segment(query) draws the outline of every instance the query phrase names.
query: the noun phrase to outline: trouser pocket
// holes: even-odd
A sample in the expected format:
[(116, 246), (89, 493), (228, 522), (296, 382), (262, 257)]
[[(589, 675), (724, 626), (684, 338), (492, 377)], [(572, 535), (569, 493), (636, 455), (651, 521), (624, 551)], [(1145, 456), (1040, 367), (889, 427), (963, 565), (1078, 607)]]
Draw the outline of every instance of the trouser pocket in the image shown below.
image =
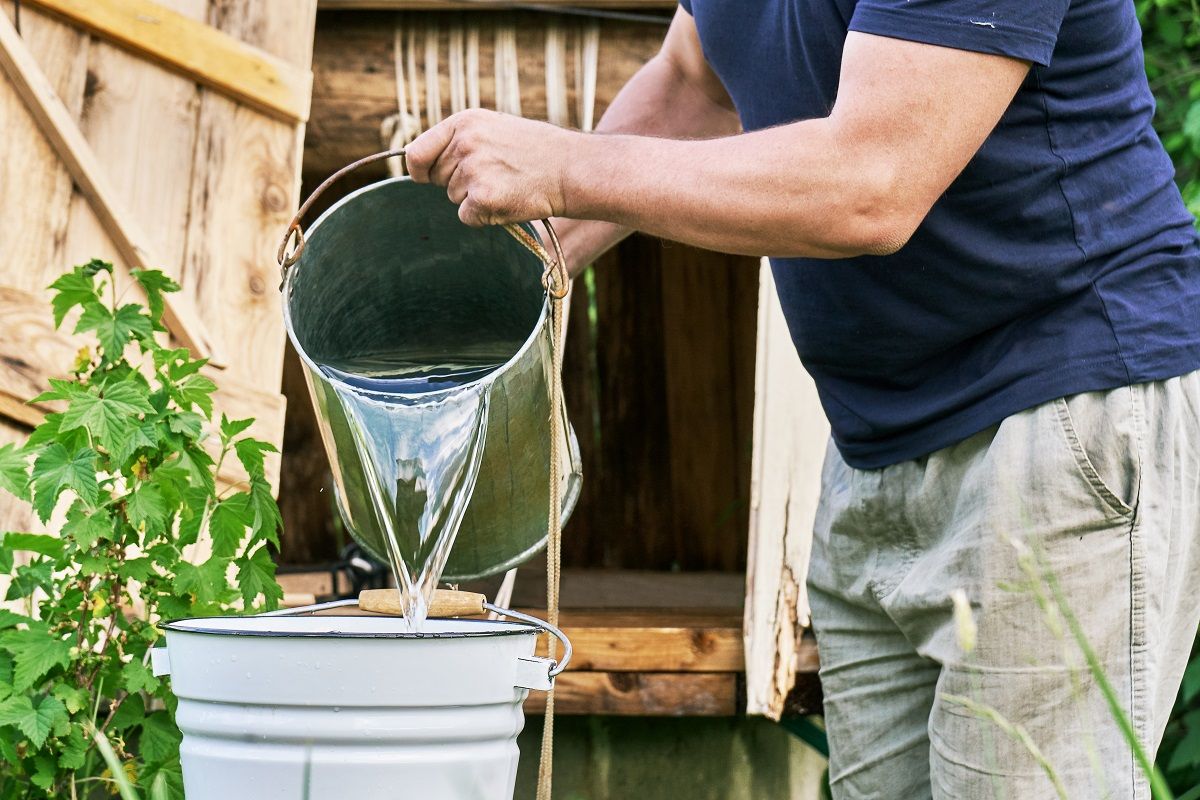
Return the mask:
[(1143, 415), (1136, 387), (1122, 387), (1113, 390), (1080, 394), (1058, 399), (1053, 403), (1063, 440), (1071, 452), (1078, 475), (1107, 510), (1119, 516), (1132, 519), (1136, 515), (1141, 478), (1141, 466), (1139, 438)]

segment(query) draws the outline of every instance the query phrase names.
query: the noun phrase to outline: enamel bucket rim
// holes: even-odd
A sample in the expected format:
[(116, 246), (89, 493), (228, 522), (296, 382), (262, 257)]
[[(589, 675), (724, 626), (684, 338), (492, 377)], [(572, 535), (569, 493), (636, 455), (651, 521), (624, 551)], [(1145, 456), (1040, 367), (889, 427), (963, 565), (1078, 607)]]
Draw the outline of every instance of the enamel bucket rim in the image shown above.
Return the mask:
[[(550, 298), (544, 290), (541, 309), (537, 320), (523, 344), (510, 358), (483, 377), (459, 386), (424, 392), (383, 392), (352, 385), (321, 370), (297, 340), (291, 312), (291, 297), (294, 287), (294, 280), (303, 262), (303, 257), (287, 271), (282, 288), (282, 312), (286, 331), (296, 353), (309, 368), (318, 372), (325, 380), (358, 394), (373, 398), (401, 397), (417, 401), (435, 400), (443, 395), (461, 390), (465, 387), (481, 387), (494, 382), (516, 362), (521, 359), (540, 337), (544, 325), (548, 323), (550, 311)], [(323, 212), (305, 232), (306, 241), (310, 240), (323, 222), (334, 213), (360, 196), (388, 185), (402, 183), (417, 185), (409, 176), (387, 178), (364, 186), (346, 195)], [(521, 223), (523, 227), (541, 241), (536, 231), (527, 223)]]
[(327, 639), (428, 641), (478, 639), (527, 635), (540, 635), (542, 630), (531, 624), (507, 620), (482, 620), (447, 618), (430, 618), (426, 624), (451, 621), (458, 624), (487, 626), (487, 630), (465, 630), (412, 632), (406, 631), (287, 631), (264, 629), (239, 629), (189, 625), (188, 623), (213, 623), (225, 620), (261, 620), (269, 622), (288, 620), (293, 622), (301, 620), (367, 620), (385, 624), (401, 622), (399, 617), (381, 617), (377, 618), (343, 614), (302, 617), (247, 615), (224, 615), (205, 617), (190, 617), (161, 622), (156, 626), (163, 632), (194, 634), (210, 637), (290, 639)]

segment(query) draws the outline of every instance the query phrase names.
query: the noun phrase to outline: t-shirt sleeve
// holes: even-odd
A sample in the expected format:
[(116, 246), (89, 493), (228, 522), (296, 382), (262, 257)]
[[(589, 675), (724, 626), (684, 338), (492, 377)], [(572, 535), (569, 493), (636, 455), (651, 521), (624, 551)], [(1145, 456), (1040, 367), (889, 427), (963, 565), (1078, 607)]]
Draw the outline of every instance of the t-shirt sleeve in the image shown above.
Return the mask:
[(679, 4), (690, 16), (692, 13), (692, 0), (679, 0)]
[(854, 31), (977, 52), (1007, 56), (1045, 65), (1050, 63), (1062, 22), (1071, 0), (858, 0), (849, 28)]

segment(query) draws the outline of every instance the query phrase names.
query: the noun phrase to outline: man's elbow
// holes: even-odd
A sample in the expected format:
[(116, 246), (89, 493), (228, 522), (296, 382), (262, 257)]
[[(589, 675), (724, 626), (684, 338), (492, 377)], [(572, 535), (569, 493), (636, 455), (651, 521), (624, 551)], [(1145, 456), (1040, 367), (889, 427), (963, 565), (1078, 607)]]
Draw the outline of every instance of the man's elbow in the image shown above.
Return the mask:
[(839, 215), (841, 222), (838, 232), (841, 248), (852, 256), (888, 256), (896, 253), (908, 243), (929, 211), (929, 206), (912, 197), (896, 176), (882, 177), (876, 173), (875, 179), (866, 179), (852, 189), (843, 213)]

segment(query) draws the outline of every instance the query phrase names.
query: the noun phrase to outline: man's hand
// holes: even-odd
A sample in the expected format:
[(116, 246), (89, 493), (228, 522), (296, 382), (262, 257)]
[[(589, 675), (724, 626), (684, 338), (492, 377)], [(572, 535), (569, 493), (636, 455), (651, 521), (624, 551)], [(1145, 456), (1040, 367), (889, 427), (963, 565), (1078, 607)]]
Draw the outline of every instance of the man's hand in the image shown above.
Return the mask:
[(565, 213), (564, 175), (574, 137), (581, 135), (552, 125), (481, 109), (473, 109), (453, 115), (419, 136), (406, 147), (406, 162), (412, 178), (419, 183), (432, 183), (446, 187), (450, 200), (459, 205), (459, 217), (465, 224), (477, 226), (545, 219)]

